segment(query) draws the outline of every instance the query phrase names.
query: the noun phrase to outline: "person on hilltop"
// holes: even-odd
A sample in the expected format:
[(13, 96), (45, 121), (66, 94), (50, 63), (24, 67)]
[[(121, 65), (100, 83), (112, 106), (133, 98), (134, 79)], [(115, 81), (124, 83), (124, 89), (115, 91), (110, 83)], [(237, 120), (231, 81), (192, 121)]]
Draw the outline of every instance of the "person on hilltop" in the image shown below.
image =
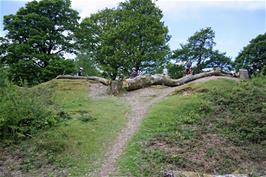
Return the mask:
[(186, 64), (186, 75), (188, 75), (192, 74), (192, 62), (190, 61), (189, 60)]
[(169, 74), (168, 73), (168, 69), (165, 67), (163, 70), (163, 75), (168, 76)]
[(134, 78), (138, 76), (139, 74), (137, 70), (135, 69), (137, 68), (133, 68), (131, 74), (130, 73), (130, 78)]
[(83, 67), (79, 67), (79, 69), (78, 76), (82, 76), (83, 74), (83, 69), (84, 71)]

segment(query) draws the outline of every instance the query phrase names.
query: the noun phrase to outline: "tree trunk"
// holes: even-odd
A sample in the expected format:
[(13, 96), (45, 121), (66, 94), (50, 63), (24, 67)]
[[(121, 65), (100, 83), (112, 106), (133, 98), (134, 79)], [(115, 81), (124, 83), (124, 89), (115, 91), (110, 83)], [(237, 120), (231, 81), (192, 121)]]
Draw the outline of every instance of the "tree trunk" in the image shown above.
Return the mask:
[(172, 79), (168, 76), (163, 75), (161, 74), (151, 75), (147, 75), (139, 76), (135, 78), (131, 79), (127, 79), (123, 81), (123, 89), (128, 90), (126, 91), (134, 90), (146, 87), (153, 85), (163, 85), (172, 87), (177, 86), (179, 86), (192, 81), (198, 79), (211, 76), (227, 76), (232, 77), (230, 74), (224, 73), (220, 71), (212, 71), (210, 72), (206, 72), (194, 75), (191, 75), (185, 76), (179, 79)]
[(171, 87), (179, 86), (192, 81), (195, 80), (206, 77), (213, 76), (224, 76), (233, 77), (232, 75), (221, 71), (222, 70), (214, 70), (216, 71), (206, 72), (194, 75), (188, 75), (183, 77), (179, 79), (172, 79), (168, 76), (160, 74), (150, 75), (144, 75), (138, 76), (132, 79), (128, 79), (121, 81), (111, 81), (100, 77), (90, 76), (89, 77), (79, 76), (61, 75), (56, 78), (59, 79), (83, 79), (97, 81), (105, 85), (109, 85), (110, 89), (109, 90), (110, 93), (116, 95), (120, 93), (120, 92), (124, 90), (128, 91), (140, 89), (146, 87), (148, 87), (152, 85), (163, 85)]
[(123, 81), (118, 80), (114, 80), (112, 81), (111, 82), (109, 88), (109, 94), (116, 95), (118, 95), (123, 89)]
[(107, 86), (110, 85), (111, 81), (104, 78), (99, 77), (95, 76), (87, 76), (89, 77), (82, 76), (78, 76), (64, 75), (60, 75), (55, 78), (57, 79), (80, 79), (91, 80), (99, 82)]

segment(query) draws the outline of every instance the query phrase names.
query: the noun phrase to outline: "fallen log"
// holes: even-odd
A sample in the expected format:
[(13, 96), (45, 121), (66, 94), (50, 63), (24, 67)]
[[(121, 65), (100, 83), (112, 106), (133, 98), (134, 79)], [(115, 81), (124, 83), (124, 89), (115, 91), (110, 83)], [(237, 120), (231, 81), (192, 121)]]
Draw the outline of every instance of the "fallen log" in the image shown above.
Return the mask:
[(111, 81), (107, 79), (101, 77), (93, 76), (78, 76), (64, 75), (60, 75), (55, 78), (57, 79), (82, 79), (96, 81), (101, 83), (107, 86), (110, 85)]
[(123, 81), (123, 85), (122, 88), (128, 91), (134, 90), (146, 87), (153, 85), (163, 85), (172, 87), (179, 86), (192, 81), (195, 80), (206, 77), (213, 76), (224, 76), (233, 77), (230, 74), (219, 71), (213, 71), (209, 72), (206, 72), (198, 74), (185, 76), (179, 79), (172, 79), (168, 76), (160, 74), (152, 75), (145, 75), (139, 76), (135, 78), (131, 79), (127, 79)]
[(96, 81), (101, 83), (107, 86), (109, 86), (109, 92), (112, 94), (118, 94), (123, 90), (130, 91), (139, 89), (147, 87), (154, 85), (163, 85), (171, 87), (179, 86), (192, 81), (195, 80), (206, 77), (215, 76), (223, 76), (234, 77), (230, 74), (226, 73), (219, 70), (213, 70), (215, 71), (205, 72), (193, 75), (188, 75), (183, 77), (179, 79), (171, 79), (169, 76), (161, 74), (149, 75), (141, 75), (134, 78), (131, 78), (120, 81), (118, 80), (111, 81), (107, 79), (99, 77), (93, 76), (87, 76), (89, 77), (82, 76), (60, 75), (55, 78), (57, 79), (83, 79)]

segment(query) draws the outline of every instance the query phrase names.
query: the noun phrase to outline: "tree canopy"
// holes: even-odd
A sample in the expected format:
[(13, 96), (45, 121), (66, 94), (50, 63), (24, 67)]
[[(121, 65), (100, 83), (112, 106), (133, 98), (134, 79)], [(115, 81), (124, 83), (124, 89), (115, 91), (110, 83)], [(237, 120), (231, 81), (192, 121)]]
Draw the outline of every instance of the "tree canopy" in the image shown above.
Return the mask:
[(32, 84), (49, 80), (60, 74), (72, 72), (74, 66), (72, 61), (64, 59), (63, 55), (66, 53), (73, 53), (75, 50), (75, 45), (73, 41), (73, 34), (78, 25), (79, 16), (77, 11), (71, 9), (71, 5), (70, 0), (43, 0), (39, 1), (34, 1), (27, 3), (25, 7), (20, 8), (15, 15), (9, 15), (4, 17), (4, 30), (8, 31), (6, 37), (7, 41), (1, 45), (2, 47), (5, 43), (6, 49), (1, 58), (1, 62), (8, 66), (9, 70), (9, 75), (12, 80), (18, 83), (25, 82)]
[[(121, 3), (115, 8), (110, 9), (106, 8), (86, 18), (79, 24), (79, 17), (78, 12), (72, 9), (70, 0), (35, 0), (28, 3), (23, 7), (18, 10), (16, 14), (8, 15), (4, 17), (4, 28), (7, 32), (6, 36), (0, 39), (0, 66), (5, 68), (10, 79), (20, 85), (27, 83), (31, 85), (50, 80), (60, 74), (72, 74), (80, 67), (84, 68), (84, 74), (89, 75), (100, 75), (112, 79), (122, 79), (131, 75), (132, 72), (147, 74), (153, 74), (158, 72), (162, 72), (163, 68), (168, 68), (170, 75), (175, 78), (182, 76), (184, 68), (184, 63), (190, 61), (192, 65), (194, 73), (202, 72), (203, 69), (219, 67), (227, 71), (232, 70), (233, 66), (231, 59), (225, 53), (214, 49), (215, 45), (214, 39), (215, 35), (214, 31), (209, 27), (201, 29), (188, 38), (187, 43), (183, 44), (171, 54), (168, 44), (170, 37), (168, 34), (168, 29), (162, 20), (163, 16), (162, 12), (152, 0), (127, 0)], [(235, 62), (236, 69), (247, 68), (251, 74), (261, 72), (266, 73), (265, 60), (265, 50), (266, 32), (252, 40), (240, 53)], [(66, 54), (76, 54), (76, 60), (66, 60)], [(175, 64), (171, 63), (175, 60)]]
[(213, 49), (216, 43), (214, 42), (215, 34), (213, 30), (209, 27), (205, 28), (204, 28), (199, 31), (195, 33), (190, 37), (188, 38), (188, 42), (185, 44), (181, 44), (179, 49), (175, 50), (173, 53), (173, 58), (178, 62), (185, 62), (189, 61), (195, 64), (193, 71), (196, 73), (202, 72), (202, 69), (210, 67), (220, 67), (223, 69), (230, 69), (231, 67), (231, 62), (230, 58), (225, 56), (225, 53), (221, 53), (218, 51)]
[(249, 74), (256, 74), (261, 73), (265, 75), (266, 75), (266, 33), (259, 35), (255, 38), (251, 40), (249, 44), (242, 50), (236, 58), (235, 63), (237, 71), (238, 70), (242, 68), (244, 68), (248, 70), (249, 72)]
[(169, 63), (166, 67), (168, 71), (168, 74), (171, 78), (176, 79), (183, 77), (185, 73), (185, 67), (182, 65), (177, 64)]
[(76, 70), (78, 71), (82, 66), (83, 70), (82, 75), (87, 76), (100, 76), (101, 74), (96, 63), (95, 62), (92, 57), (85, 52), (84, 53), (78, 54), (76, 58), (75, 59)]
[(168, 29), (161, 20), (162, 18), (162, 11), (150, 0), (130, 0), (119, 4), (121, 5), (114, 9), (105, 9), (83, 20), (81, 24), (80, 31), (77, 36), (78, 36), (82, 48), (86, 48), (91, 51), (96, 61), (107, 76), (113, 79), (127, 77), (134, 67), (136, 71), (141, 71), (145, 73), (148, 73), (161, 66), (164, 62), (169, 51), (167, 43), (170, 38), (168, 35)]

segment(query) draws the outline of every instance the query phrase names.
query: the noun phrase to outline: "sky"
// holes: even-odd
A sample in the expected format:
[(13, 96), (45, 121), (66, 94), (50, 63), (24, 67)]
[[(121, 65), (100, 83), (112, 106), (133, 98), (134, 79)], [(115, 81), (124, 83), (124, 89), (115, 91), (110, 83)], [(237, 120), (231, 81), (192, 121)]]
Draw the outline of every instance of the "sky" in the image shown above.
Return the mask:
[[(206, 27), (210, 27), (214, 30), (216, 35), (215, 40), (216, 44), (215, 48), (222, 52), (226, 52), (228, 56), (234, 59), (243, 48), (248, 44), (250, 40), (254, 38), (258, 35), (266, 32), (266, 0), (220, 0), (216, 1), (206, 0), (157, 0), (156, 4), (162, 11), (164, 16), (162, 20), (169, 30), (169, 34), (172, 36), (169, 45), (172, 50), (174, 50), (180, 47), (180, 43), (186, 43), (187, 39), (197, 31)], [(116, 7), (122, 0), (72, 0), (72, 7), (80, 13), (81, 18), (87, 17), (101, 9)], [(3, 31), (3, 16), (16, 13), (19, 8), (24, 6), (29, 0), (0, 0), (0, 37), (7, 33)]]

